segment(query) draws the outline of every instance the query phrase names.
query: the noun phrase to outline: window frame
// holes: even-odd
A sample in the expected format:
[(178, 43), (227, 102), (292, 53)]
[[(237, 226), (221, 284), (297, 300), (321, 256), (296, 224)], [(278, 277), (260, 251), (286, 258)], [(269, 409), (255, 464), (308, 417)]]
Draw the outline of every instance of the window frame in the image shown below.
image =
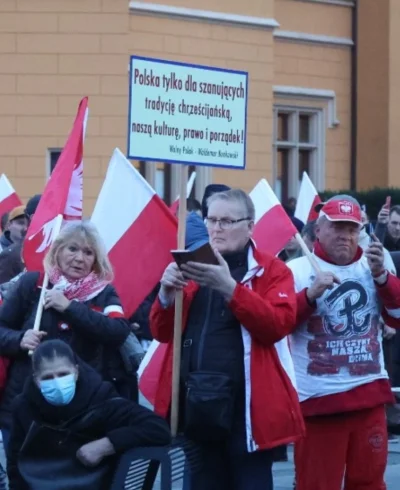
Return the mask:
[[(50, 177), (55, 167), (62, 152), (63, 148), (56, 147), (52, 147), (47, 149), (46, 154), (46, 179), (47, 181)], [(53, 167), (52, 165), (52, 154), (57, 153), (55, 152), (59, 153), (57, 160), (54, 165)]]
[[(300, 106), (274, 103), (273, 116), (273, 187), (277, 191), (277, 179), (278, 149), (289, 149), (289, 168), (288, 191), (288, 197), (295, 197), (298, 195), (301, 178), (299, 174), (299, 150), (311, 150), (310, 177), (319, 191), (324, 190), (325, 174), (325, 141), (326, 135), (325, 118), (326, 116), (324, 108), (308, 106)], [(300, 142), (299, 125), (299, 116), (304, 114), (311, 116), (311, 121), (310, 135), (311, 143)], [(281, 113), (289, 115), (288, 141), (278, 141), (278, 115)]]

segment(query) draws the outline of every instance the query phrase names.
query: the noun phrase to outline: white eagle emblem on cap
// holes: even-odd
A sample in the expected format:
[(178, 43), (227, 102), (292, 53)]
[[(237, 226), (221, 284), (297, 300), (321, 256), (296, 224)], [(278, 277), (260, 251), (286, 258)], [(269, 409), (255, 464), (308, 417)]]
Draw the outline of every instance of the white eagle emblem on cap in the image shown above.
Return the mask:
[(353, 212), (353, 204), (350, 202), (348, 201), (344, 201), (340, 203), (339, 208), (341, 213), (346, 214), (352, 214)]

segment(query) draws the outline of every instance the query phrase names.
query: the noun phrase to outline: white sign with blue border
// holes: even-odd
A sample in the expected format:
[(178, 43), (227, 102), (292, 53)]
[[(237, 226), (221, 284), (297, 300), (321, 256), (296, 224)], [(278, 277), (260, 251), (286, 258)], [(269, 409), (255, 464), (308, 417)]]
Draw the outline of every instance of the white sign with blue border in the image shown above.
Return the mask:
[(129, 121), (128, 134), (128, 158), (143, 161), (152, 161), (244, 169), (246, 160), (246, 128), (248, 81), (248, 73), (243, 71), (235, 71), (203, 66), (135, 56), (131, 56), (130, 67)]

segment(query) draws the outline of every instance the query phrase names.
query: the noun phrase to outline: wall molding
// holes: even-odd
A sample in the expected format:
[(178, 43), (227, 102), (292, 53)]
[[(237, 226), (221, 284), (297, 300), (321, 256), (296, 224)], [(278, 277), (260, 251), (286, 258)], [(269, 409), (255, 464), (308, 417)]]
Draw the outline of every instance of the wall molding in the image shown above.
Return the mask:
[(214, 22), (241, 25), (265, 29), (274, 29), (279, 27), (279, 23), (273, 18), (268, 18), (248, 16), (219, 12), (210, 11), (165, 5), (136, 1), (129, 1), (129, 7), (130, 11), (136, 13), (161, 15), (171, 17), (175, 17), (196, 20), (204, 20)]
[(283, 40), (297, 42), (317, 44), (330, 45), (348, 47), (352, 47), (354, 44), (353, 40), (349, 38), (335, 37), (334, 36), (318, 35), (306, 33), (291, 31), (286, 31), (277, 29), (274, 33), (274, 37), (280, 40)]
[(355, 7), (355, 0), (299, 0), (297, 1), (302, 1), (307, 3), (311, 3), (322, 4), (338, 6), (351, 7), (351, 8)]
[(310, 99), (326, 101), (328, 104), (328, 128), (336, 128), (340, 123), (337, 117), (337, 109), (336, 94), (334, 90), (312, 89), (303, 87), (281, 86), (273, 86), (273, 92), (276, 97)]

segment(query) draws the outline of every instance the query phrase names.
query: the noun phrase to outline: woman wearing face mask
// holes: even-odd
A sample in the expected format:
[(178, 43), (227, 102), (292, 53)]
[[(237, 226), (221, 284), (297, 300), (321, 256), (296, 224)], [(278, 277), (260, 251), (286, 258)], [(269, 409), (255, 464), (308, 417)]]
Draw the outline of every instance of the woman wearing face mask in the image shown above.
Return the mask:
[(0, 406), (0, 427), (3, 433), (3, 439), (6, 447), (11, 416), (11, 404), (16, 395), (21, 393), (25, 381), (32, 371), (28, 352), (37, 348), (42, 341), (58, 338), (68, 343), (81, 359), (97, 370), (105, 379), (114, 383), (121, 395), (129, 397), (130, 376), (125, 371), (120, 349), (130, 333), (129, 323), (125, 320), (119, 299), (111, 283), (113, 276), (112, 268), (105, 251), (105, 247), (95, 227), (89, 222), (84, 221), (66, 226), (54, 241), (45, 259), (45, 269), (49, 276), (50, 284), (45, 294), (44, 309), (39, 332), (33, 329), (41, 288), (41, 277), (39, 273), (29, 272), (23, 274), (4, 301), (0, 310), (0, 355), (9, 358), (11, 362)]
[(128, 449), (139, 446), (168, 444), (170, 440), (168, 425), (161, 417), (129, 400), (120, 398), (111, 384), (103, 381), (94, 370), (77, 359), (69, 346), (60, 340), (43, 342), (35, 351), (32, 358), (33, 373), (26, 382), (23, 393), (16, 398), (13, 405), (12, 427), (8, 451), (8, 471), (10, 490), (104, 490), (109, 490), (117, 456)]

